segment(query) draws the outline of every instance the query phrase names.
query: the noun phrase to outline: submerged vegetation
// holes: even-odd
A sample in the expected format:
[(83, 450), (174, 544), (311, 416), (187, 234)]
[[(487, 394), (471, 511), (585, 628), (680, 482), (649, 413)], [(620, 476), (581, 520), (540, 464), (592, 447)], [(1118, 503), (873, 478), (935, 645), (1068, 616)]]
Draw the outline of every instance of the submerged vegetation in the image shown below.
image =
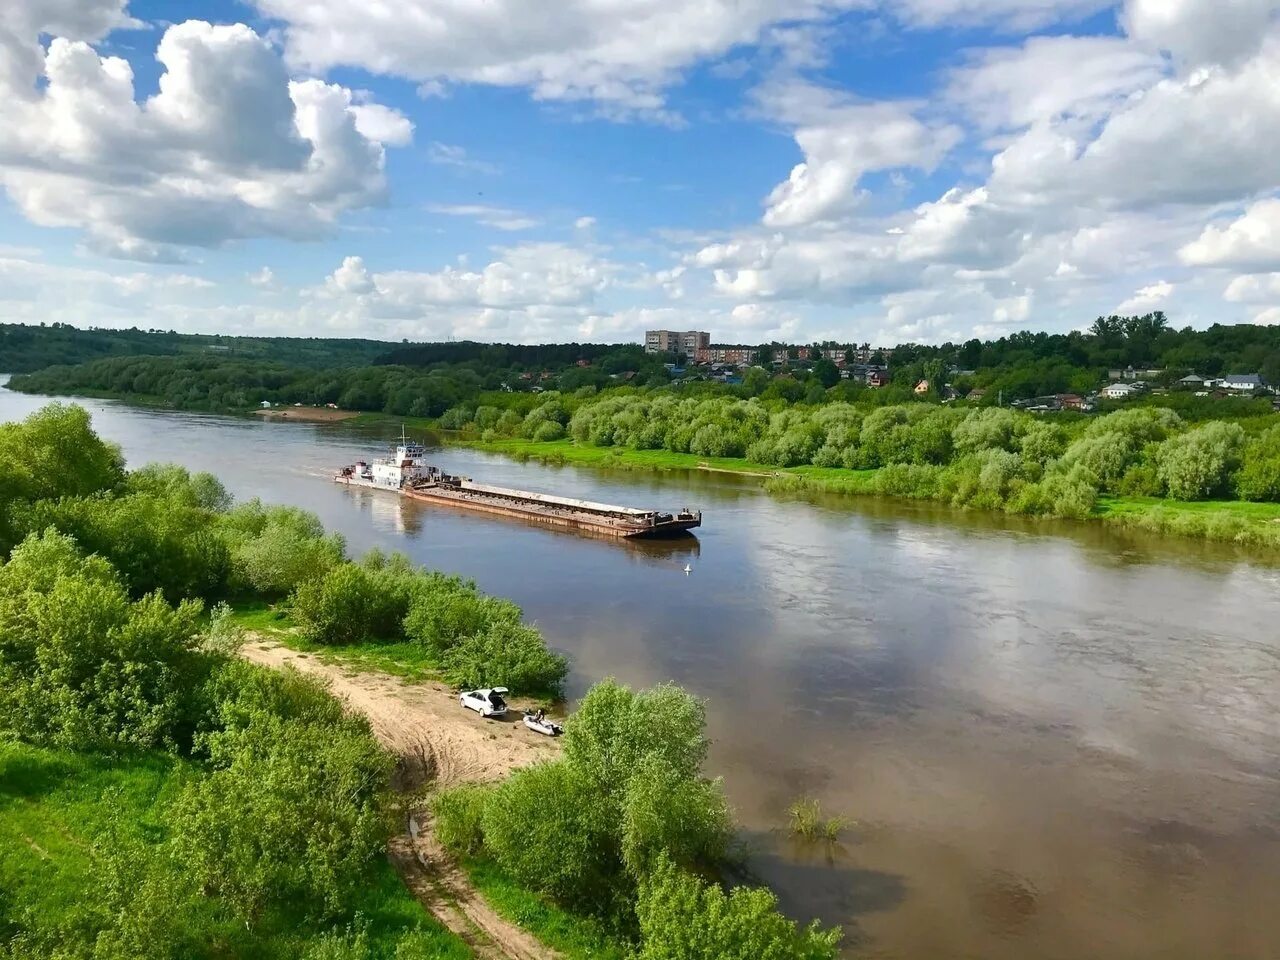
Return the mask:
[(789, 829), (794, 836), (807, 840), (824, 840), (830, 842), (836, 841), (849, 823), (845, 818), (838, 816), (823, 817), (821, 803), (817, 799), (805, 797), (793, 802), (789, 808)]

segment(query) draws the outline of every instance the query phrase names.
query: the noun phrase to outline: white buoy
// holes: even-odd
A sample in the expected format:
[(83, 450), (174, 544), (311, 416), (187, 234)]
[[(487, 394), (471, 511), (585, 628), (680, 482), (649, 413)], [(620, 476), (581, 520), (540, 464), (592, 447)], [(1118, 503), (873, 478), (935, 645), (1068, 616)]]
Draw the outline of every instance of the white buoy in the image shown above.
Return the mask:
[(689, 575), (692, 569), (690, 565), (686, 564), (684, 568), (684, 574)]

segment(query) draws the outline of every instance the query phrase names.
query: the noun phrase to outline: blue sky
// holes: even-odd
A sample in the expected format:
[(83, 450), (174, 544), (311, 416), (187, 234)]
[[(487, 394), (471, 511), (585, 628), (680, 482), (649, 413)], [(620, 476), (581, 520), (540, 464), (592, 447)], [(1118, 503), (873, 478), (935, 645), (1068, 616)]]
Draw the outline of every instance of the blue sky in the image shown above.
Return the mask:
[(709, 328), (720, 343), (789, 339), (932, 341), (1086, 326), (1099, 313), (1165, 310), (1177, 325), (1280, 321), (1280, 0), (563, 0), (552, 7), (504, 0), (166, 2), (12, 0), (0, 52), (0, 319), (207, 331), (417, 339), (634, 340), (649, 326)]

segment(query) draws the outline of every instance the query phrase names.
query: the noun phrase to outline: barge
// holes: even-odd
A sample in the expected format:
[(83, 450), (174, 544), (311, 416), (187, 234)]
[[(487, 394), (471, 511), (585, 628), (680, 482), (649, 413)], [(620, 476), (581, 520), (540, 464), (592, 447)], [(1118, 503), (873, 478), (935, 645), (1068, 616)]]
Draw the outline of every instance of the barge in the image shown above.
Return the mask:
[(572, 529), (596, 535), (620, 538), (662, 537), (683, 533), (701, 526), (701, 512), (685, 508), (677, 511), (632, 508), (476, 483), (468, 477), (451, 475), (425, 462), (425, 449), (403, 436), (391, 456), (370, 462), (360, 461), (344, 468), (334, 476), (335, 482), (390, 491), (414, 500)]

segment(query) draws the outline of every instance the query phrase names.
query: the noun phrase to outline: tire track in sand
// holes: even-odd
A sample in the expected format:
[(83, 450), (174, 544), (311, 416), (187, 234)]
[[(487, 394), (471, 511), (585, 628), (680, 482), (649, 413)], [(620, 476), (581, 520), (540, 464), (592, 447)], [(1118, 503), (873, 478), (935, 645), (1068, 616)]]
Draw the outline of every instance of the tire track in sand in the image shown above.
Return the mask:
[[(430, 782), (442, 787), (499, 780), (516, 769), (558, 754), (559, 743), (528, 731), (518, 720), (486, 721), (461, 707), (451, 688), (439, 683), (407, 684), (394, 677), (376, 672), (359, 672), (286, 647), (270, 639), (252, 635), (239, 651), (246, 660), (274, 668), (289, 666), (327, 679), (331, 690), (352, 710), (365, 714), (377, 739), (400, 758), (396, 787), (410, 791)], [(434, 837), (428, 811), (416, 808), (406, 813), (405, 829), (388, 843), (388, 857), (411, 892), (446, 927), (461, 938), (483, 960), (556, 960), (560, 955), (496, 913)]]

